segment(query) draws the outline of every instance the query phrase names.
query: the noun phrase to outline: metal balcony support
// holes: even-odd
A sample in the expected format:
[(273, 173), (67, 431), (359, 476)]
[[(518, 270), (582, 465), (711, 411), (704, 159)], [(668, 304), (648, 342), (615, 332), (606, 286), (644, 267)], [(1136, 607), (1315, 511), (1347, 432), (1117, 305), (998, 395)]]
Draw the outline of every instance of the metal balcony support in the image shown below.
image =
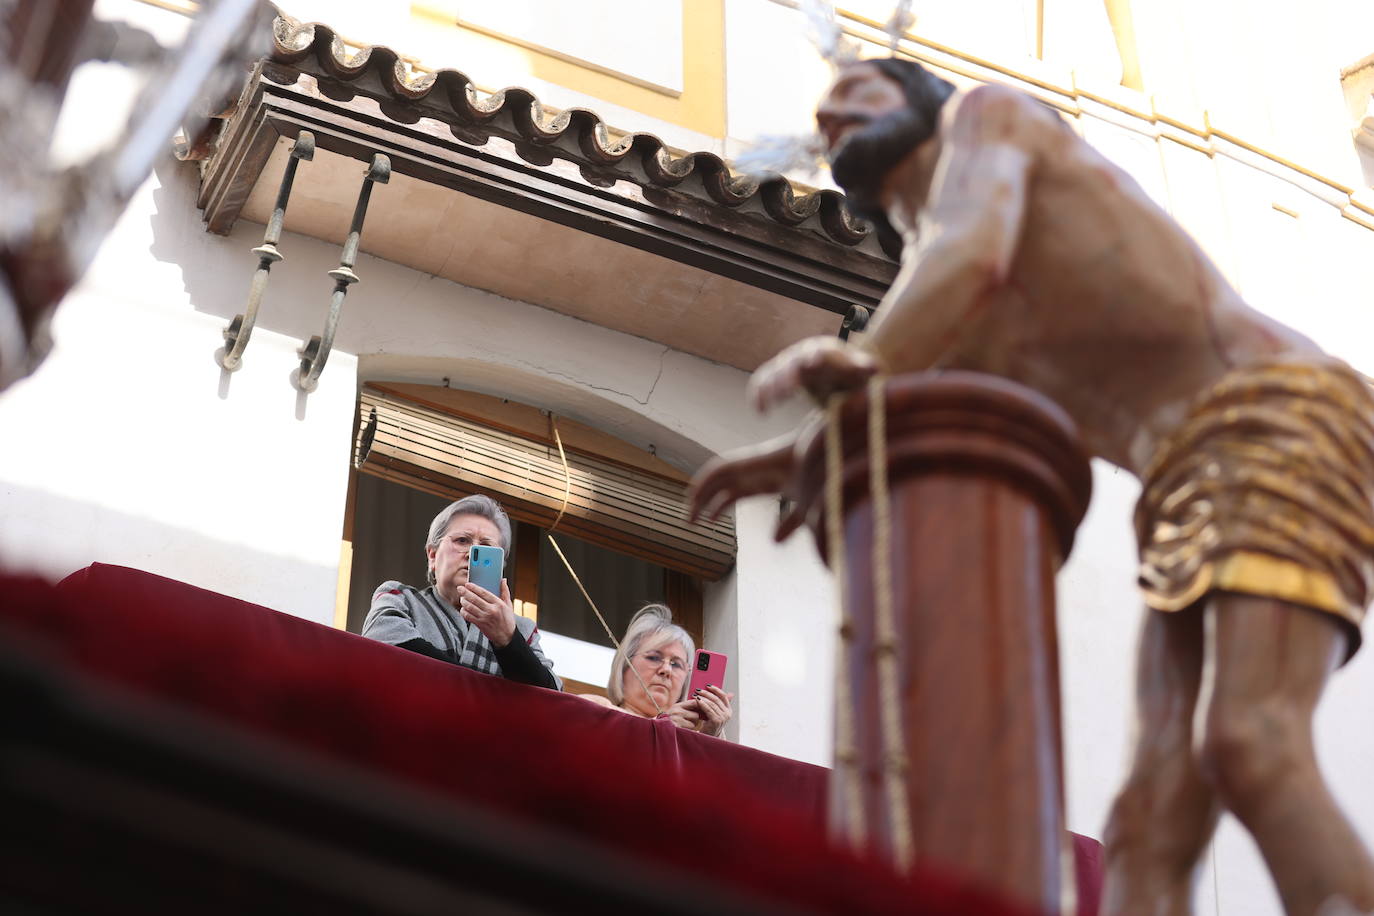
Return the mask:
[(847, 341), (851, 332), (864, 332), (870, 319), (871, 313), (870, 308), (857, 304), (851, 305), (842, 321), (839, 333), (839, 339)]
[(313, 337), (298, 351), (301, 358), (300, 375), (298, 384), (301, 390), (308, 392), (315, 390), (332, 347), (344, 300), (350, 284), (360, 281), (353, 268), (357, 255), (364, 221), (374, 183), (388, 183), (391, 172), (390, 160), (386, 155), (378, 153), (373, 156), (371, 165), (364, 179), (356, 205), (349, 233), (344, 245), (339, 266), (327, 273), (335, 282), (330, 308), (322, 335)]
[(314, 159), (315, 141), (313, 134), (303, 130), (298, 134), (283, 175), (275, 205), (261, 245), (251, 250), (260, 258), (253, 277), (244, 314), (237, 315), (223, 332), (225, 347), (218, 361), (225, 370), (233, 371), (241, 366), (243, 353), (249, 341), (268, 281), (272, 264), (283, 259), (277, 248), (283, 227), (284, 217), (299, 161)]

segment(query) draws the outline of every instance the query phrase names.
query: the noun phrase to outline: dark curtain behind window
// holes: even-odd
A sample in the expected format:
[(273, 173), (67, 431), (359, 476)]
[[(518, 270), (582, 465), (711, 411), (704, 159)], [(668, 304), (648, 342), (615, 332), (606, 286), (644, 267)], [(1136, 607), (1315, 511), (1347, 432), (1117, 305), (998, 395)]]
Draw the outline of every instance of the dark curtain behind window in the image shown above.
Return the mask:
[[(555, 539), (619, 640), (633, 614), (646, 603), (661, 603), (664, 599), (664, 571), (661, 567), (555, 532)], [(541, 532), (538, 613), (539, 627), (544, 630), (609, 647), (612, 643), (586, 602), (566, 568)]]

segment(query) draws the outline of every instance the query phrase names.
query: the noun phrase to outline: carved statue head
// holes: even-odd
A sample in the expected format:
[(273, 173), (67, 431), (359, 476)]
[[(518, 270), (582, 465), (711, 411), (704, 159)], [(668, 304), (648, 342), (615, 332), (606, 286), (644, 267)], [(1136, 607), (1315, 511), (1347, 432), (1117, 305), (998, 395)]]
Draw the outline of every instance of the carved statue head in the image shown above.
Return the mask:
[(875, 223), (884, 249), (895, 256), (901, 244), (879, 201), (879, 190), (887, 173), (918, 146), (935, 135), (941, 109), (955, 87), (911, 60), (888, 58), (857, 62), (844, 67), (816, 111), (818, 129), (825, 139), (834, 180), (846, 192), (850, 213)]

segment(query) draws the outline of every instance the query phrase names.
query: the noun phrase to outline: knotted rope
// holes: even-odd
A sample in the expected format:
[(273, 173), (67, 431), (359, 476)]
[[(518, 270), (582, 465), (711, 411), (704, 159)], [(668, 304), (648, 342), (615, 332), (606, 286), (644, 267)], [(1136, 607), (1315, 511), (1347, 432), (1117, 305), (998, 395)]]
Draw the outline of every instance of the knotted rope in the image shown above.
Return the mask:
[[(915, 858), (906, 777), (908, 766), (901, 706), (896, 620), (891, 563), (892, 522), (886, 446), (885, 379), (875, 375), (868, 384), (868, 434), (870, 493), (873, 515), (872, 567), (875, 635), (873, 648), (878, 670), (881, 738), (883, 748), (881, 809), (890, 812), (892, 854), (895, 864), (905, 871)], [(837, 688), (836, 757), (841, 766), (841, 784), (845, 799), (844, 832), (855, 847), (862, 845), (866, 828), (859, 754), (854, 723), (849, 643), (854, 638), (854, 622), (846, 604), (846, 568), (843, 531), (843, 464), (841, 420), (842, 395), (834, 395), (827, 404), (825, 501), (827, 546), (836, 582), (841, 622)]]

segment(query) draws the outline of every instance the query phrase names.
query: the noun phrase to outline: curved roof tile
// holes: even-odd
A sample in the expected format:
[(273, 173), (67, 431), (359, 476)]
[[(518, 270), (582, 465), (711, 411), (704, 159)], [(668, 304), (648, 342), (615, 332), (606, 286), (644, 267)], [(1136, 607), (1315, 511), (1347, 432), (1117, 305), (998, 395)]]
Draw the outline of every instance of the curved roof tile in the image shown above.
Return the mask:
[(602, 165), (638, 165), (646, 183), (661, 187), (675, 187), (694, 174), (713, 203), (735, 209), (757, 196), (766, 215), (786, 226), (797, 226), (816, 214), (826, 236), (845, 246), (857, 245), (872, 232), (868, 224), (851, 216), (840, 193), (830, 189), (801, 191), (784, 176), (750, 177), (734, 174), (725, 160), (707, 151), (677, 154), (653, 134), (638, 132), (616, 137), (598, 114), (584, 107), (553, 111), (544, 108), (531, 90), (513, 86), (483, 97), (464, 73), (452, 68), (428, 73), (412, 69), (395, 51), (385, 46), (351, 47), (326, 25), (278, 16), (274, 22), (271, 60), (291, 66), (311, 57), (332, 77), (352, 83), (372, 71), (395, 99), (406, 102), (425, 100), (452, 111), (458, 126), (479, 126), (507, 113), (520, 137), (535, 145), (550, 145), (568, 137), (590, 162)]

